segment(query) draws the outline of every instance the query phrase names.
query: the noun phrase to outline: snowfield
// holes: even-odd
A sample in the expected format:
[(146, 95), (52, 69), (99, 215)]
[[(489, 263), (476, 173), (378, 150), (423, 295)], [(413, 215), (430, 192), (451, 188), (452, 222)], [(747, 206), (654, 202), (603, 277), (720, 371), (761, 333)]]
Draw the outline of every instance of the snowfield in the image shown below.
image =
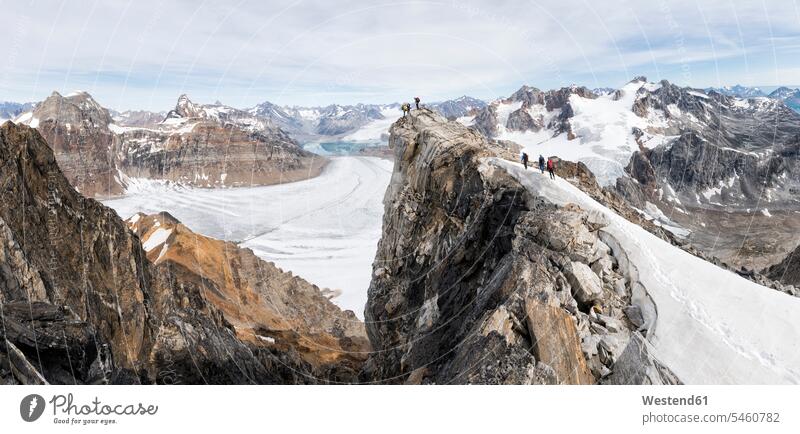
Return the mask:
[[(572, 94), (569, 100), (575, 114), (569, 121), (577, 138), (569, 141), (565, 133), (553, 137), (553, 130), (543, 129), (537, 132), (528, 131), (524, 132), (506, 130), (505, 125), (511, 112), (521, 107), (521, 102), (501, 103), (496, 106), (498, 126), (497, 138), (517, 142), (535, 161), (540, 154), (546, 157), (557, 156), (566, 160), (583, 162), (593, 173), (601, 186), (613, 185), (618, 177), (625, 176), (624, 168), (628, 163), (632, 154), (640, 148), (631, 132), (634, 127), (644, 130), (666, 126), (666, 119), (658, 113), (652, 113), (646, 118), (639, 117), (632, 110), (639, 89), (643, 87), (654, 92), (661, 85), (640, 81), (633, 81), (621, 88), (621, 97), (616, 101), (613, 94), (602, 95), (595, 99), (584, 98), (576, 94)], [(527, 111), (534, 119), (541, 116), (544, 124), (547, 125), (560, 114), (560, 110), (547, 111), (542, 105), (533, 105)], [(644, 145), (651, 148), (670, 141), (671, 137), (655, 134), (647, 134), (641, 139)]]
[(486, 159), (483, 171), (498, 167), (505, 169), (536, 195), (540, 195), (559, 205), (574, 203), (591, 212), (600, 212), (608, 218), (609, 225), (602, 230), (626, 253), (630, 262), (632, 279), (640, 283), (654, 303), (657, 315), (648, 337), (657, 358), (672, 370), (686, 384), (759, 384), (800, 383), (800, 299), (757, 284), (694, 256), (660, 239), (603, 206), (564, 179), (549, 180), (547, 176), (533, 170), (525, 171), (520, 164), (497, 159)]
[(105, 201), (104, 204), (116, 210), (121, 217), (127, 218), (140, 211), (149, 214), (166, 210), (195, 232), (216, 238), (238, 242), (243, 247), (251, 248), (258, 256), (319, 286), (342, 291), (333, 301), (343, 308), (352, 310), (362, 319), (378, 240), (381, 236), (383, 209), (382, 200), (390, 179), (393, 163), (378, 157), (333, 157), (322, 174), (315, 178), (288, 184), (248, 188), (216, 189), (187, 188), (152, 182), (137, 183), (136, 189), (123, 198)]

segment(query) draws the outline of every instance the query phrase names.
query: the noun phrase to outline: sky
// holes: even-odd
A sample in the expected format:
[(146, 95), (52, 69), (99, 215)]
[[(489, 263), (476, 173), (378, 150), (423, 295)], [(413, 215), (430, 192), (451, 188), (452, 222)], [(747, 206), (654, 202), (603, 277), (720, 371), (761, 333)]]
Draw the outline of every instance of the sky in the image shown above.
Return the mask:
[(615, 88), (640, 75), (694, 87), (733, 85), (800, 85), (800, 0), (614, 0), (502, 1), (460, 0), (416, 1), (204, 0), (156, 2), (148, 0), (72, 1), (0, 0), (0, 43), (5, 49), (4, 61), (0, 63), (0, 101), (41, 101), (54, 90), (64, 93), (85, 89), (107, 108), (163, 111), (173, 107), (179, 95), (185, 93), (197, 102), (219, 102), (245, 108), (267, 100), (282, 105), (314, 106), (335, 103), (384, 103), (406, 101), (417, 95), (430, 102), (468, 95), (488, 100), (507, 95), (524, 84), (549, 89), (574, 84)]

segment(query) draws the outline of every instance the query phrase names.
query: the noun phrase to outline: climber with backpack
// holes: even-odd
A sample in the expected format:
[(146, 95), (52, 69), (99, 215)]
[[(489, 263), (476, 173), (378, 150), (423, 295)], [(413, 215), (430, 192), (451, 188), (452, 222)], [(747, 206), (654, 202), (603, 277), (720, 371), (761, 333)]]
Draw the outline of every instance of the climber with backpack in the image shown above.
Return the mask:
[(544, 173), (545, 167), (545, 161), (544, 157), (540, 154), (538, 161), (539, 167), (542, 174)]
[(525, 169), (526, 170), (527, 170), (529, 158), (527, 153), (523, 152), (521, 156), (521, 160), (524, 165)]
[(410, 104), (406, 103), (401, 104), (401, 108), (403, 112), (403, 117), (407, 117), (406, 116), (410, 110)]
[(551, 179), (555, 179), (555, 177), (554, 172), (556, 163), (555, 162), (552, 156), (547, 161), (547, 169), (549, 173)]
[(414, 98), (415, 104), (416, 105), (416, 109), (419, 110), (420, 108), (420, 101), (421, 101), (419, 97), (418, 96)]

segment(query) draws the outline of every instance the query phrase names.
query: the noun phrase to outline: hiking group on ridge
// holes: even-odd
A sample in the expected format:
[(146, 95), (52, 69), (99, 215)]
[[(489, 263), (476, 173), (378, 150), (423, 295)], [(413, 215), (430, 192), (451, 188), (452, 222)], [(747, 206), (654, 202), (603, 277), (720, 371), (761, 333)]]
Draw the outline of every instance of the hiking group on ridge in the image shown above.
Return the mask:
[[(555, 173), (556, 161), (555, 157), (549, 157), (545, 162), (545, 159), (541, 154), (538, 159), (538, 166), (542, 174), (543, 174), (546, 168), (551, 179), (555, 179)], [(522, 152), (520, 158), (526, 171), (528, 167), (529, 157), (526, 152)]]

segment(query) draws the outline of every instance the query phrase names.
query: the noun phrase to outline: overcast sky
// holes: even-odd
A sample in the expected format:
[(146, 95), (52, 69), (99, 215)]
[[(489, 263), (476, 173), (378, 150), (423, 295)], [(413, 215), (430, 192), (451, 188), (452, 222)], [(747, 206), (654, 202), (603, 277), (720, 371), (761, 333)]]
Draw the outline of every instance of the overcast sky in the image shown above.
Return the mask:
[(487, 99), (510, 93), (524, 83), (546, 89), (573, 84), (618, 87), (637, 75), (698, 87), (740, 84), (770, 86), (800, 83), (800, 5), (797, 0), (673, 0), (441, 1), (331, 1), (285, 0), (177, 1), (161, 2), (145, 0), (65, 1), (0, 0), (0, 41), (6, 49), (0, 67), (0, 101), (38, 101), (53, 91), (89, 90), (104, 107), (169, 110), (182, 92), (200, 102), (218, 101), (243, 108), (267, 100), (280, 104), (317, 105), (336, 103), (404, 101), (418, 94), (430, 102), (466, 94)]

